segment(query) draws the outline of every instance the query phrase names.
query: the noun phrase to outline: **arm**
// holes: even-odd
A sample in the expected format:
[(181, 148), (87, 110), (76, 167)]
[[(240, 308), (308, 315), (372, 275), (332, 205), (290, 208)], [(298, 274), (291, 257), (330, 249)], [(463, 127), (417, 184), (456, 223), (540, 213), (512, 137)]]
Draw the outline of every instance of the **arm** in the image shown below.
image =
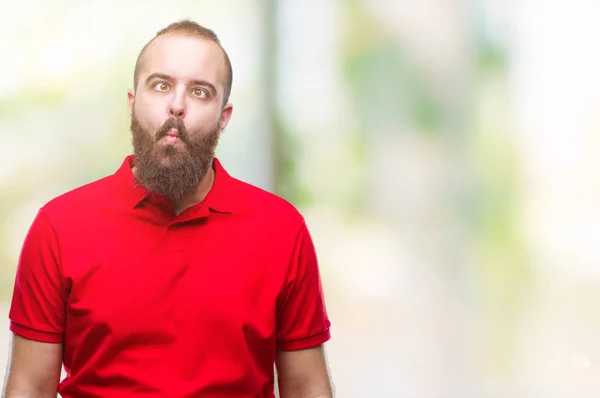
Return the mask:
[(330, 339), (330, 322), (327, 314), (316, 253), (311, 237), (305, 224), (303, 224), (297, 236), (285, 285), (282, 291), (278, 307), (277, 332), (277, 352), (276, 363), (280, 398), (332, 398), (333, 394), (325, 357), (324, 343)]
[(277, 365), (278, 381), (280, 398), (333, 398), (333, 394), (332, 387), (326, 361), (324, 348), (321, 344), (320, 346), (303, 350), (293, 351), (278, 351), (277, 358)]
[(62, 362), (67, 293), (63, 281), (60, 265), (60, 249), (58, 237), (47, 216), (40, 211), (31, 226), (23, 244), (18, 263), (11, 307), (9, 312), (10, 328), (13, 333), (4, 390), (3, 398), (37, 398), (56, 397), (60, 376)]
[(56, 398), (60, 376), (62, 361), (62, 344), (44, 343), (27, 339), (13, 334), (9, 356), (6, 380), (2, 397), (7, 398)]

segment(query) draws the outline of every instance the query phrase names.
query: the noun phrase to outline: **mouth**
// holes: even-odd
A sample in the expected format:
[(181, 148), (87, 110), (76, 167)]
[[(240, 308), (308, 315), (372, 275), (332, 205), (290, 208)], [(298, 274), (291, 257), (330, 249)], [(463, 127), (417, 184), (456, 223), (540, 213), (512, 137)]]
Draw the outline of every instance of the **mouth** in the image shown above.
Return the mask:
[(178, 130), (174, 128), (171, 128), (165, 137), (165, 141), (167, 145), (175, 145), (180, 139)]

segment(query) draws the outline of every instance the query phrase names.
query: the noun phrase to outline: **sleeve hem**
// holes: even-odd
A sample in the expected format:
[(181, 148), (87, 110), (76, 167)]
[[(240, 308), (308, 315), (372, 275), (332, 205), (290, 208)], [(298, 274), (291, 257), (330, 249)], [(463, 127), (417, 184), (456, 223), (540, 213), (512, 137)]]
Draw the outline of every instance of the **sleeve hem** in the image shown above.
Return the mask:
[(331, 337), (330, 330), (326, 328), (326, 330), (311, 336), (304, 338), (286, 341), (282, 341), (278, 342), (278, 349), (282, 351), (293, 351), (307, 349), (316, 347), (328, 341)]
[(14, 334), (27, 339), (47, 343), (53, 343), (55, 344), (63, 342), (63, 333), (47, 332), (37, 330), (26, 327), (18, 324), (11, 320), (10, 325), (10, 329)]

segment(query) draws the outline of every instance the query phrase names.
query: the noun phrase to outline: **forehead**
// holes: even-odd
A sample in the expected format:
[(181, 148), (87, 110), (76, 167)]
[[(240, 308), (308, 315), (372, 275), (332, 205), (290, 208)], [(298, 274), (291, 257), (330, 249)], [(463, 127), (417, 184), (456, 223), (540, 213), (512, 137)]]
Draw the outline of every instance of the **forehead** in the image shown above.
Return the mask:
[(143, 56), (143, 61), (139, 77), (143, 79), (151, 73), (161, 73), (166, 74), (178, 80), (206, 80), (217, 86), (223, 86), (225, 71), (225, 62), (222, 50), (218, 44), (210, 40), (198, 37), (179, 35), (165, 35), (154, 39), (146, 49)]

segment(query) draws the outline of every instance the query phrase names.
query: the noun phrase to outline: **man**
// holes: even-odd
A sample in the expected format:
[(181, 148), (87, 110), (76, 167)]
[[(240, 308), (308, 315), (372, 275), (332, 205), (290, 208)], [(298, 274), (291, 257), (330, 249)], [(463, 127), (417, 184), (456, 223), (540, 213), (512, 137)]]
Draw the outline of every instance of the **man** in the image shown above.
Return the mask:
[[(231, 64), (215, 33), (187, 19), (162, 29), (141, 51), (134, 72), (134, 89), (128, 92), (134, 152), (114, 174), (55, 198), (40, 209), (25, 239), (19, 260), (10, 317), (13, 338), (5, 390), (6, 397), (80, 397), (160, 397), (245, 398), (274, 397), (274, 364), (277, 370), (281, 398), (320, 398), (333, 397), (322, 345), (331, 337), (314, 248), (303, 217), (285, 200), (231, 177), (213, 155), (219, 138), (231, 118), (233, 106), (228, 102), (232, 79)], [(68, 376), (59, 383), (62, 364)]]

